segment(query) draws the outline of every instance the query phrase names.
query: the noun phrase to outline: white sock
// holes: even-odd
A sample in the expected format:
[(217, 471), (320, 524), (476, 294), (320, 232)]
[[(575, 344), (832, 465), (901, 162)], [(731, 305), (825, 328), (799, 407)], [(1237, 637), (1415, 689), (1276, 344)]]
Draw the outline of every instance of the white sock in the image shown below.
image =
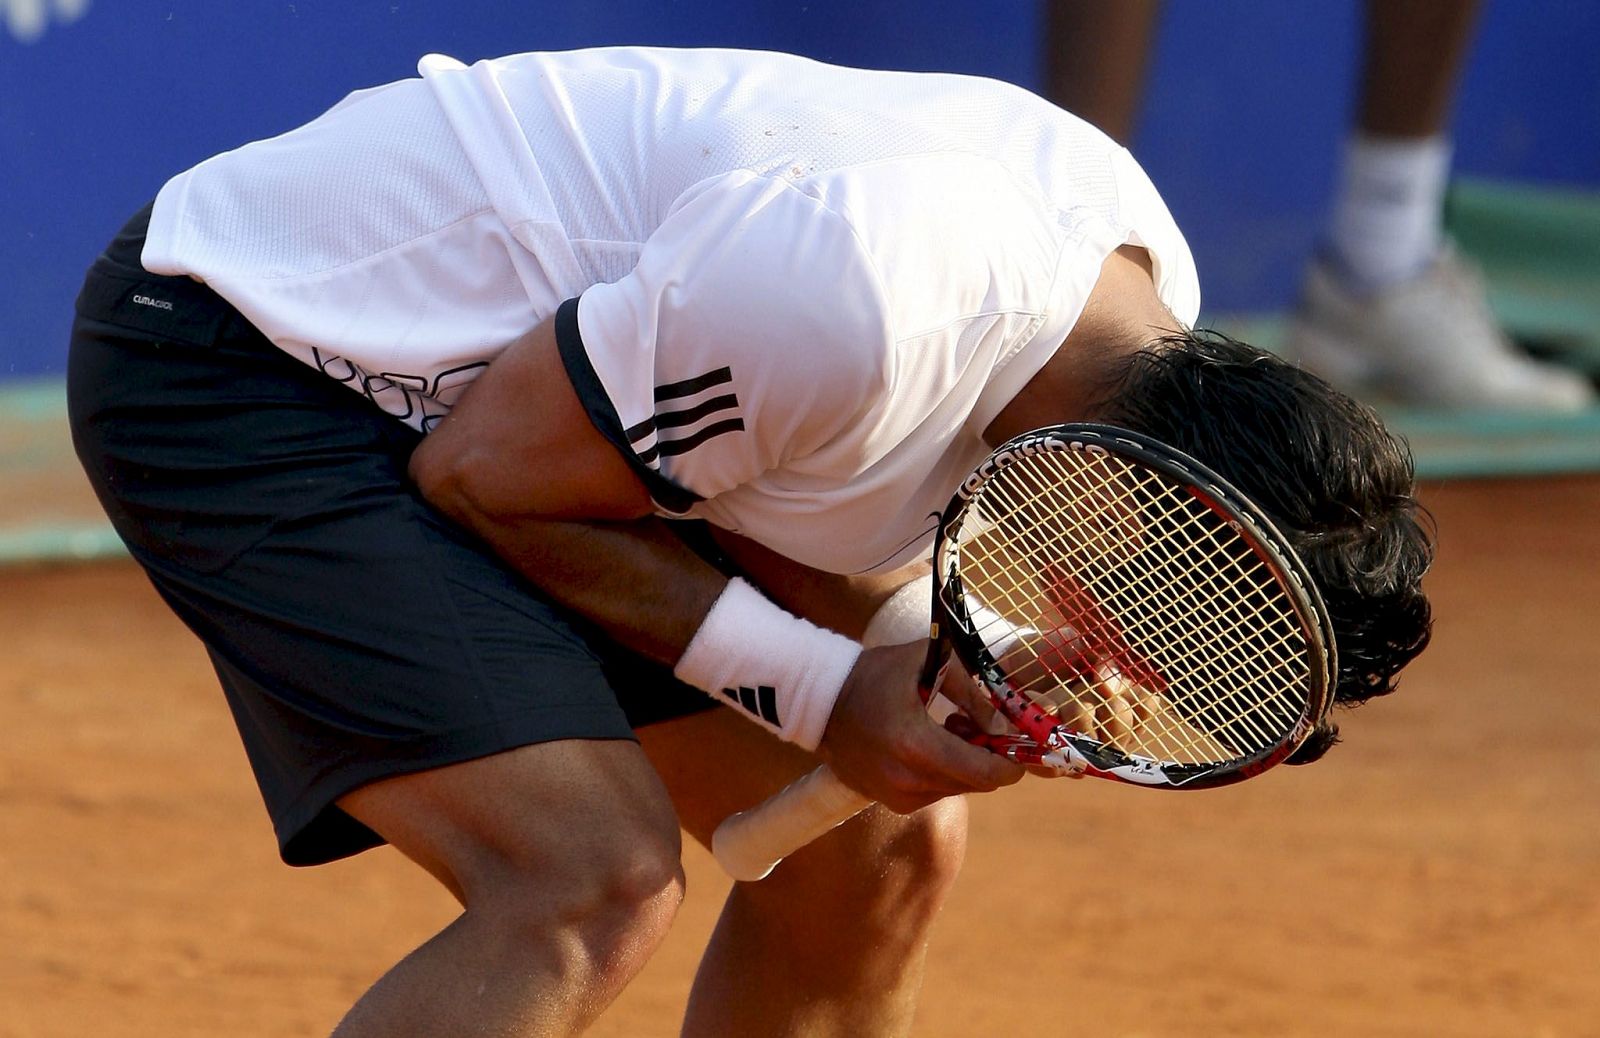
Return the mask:
[(1331, 259), (1351, 290), (1372, 295), (1421, 274), (1436, 259), (1443, 239), (1442, 212), (1451, 156), (1451, 141), (1445, 136), (1417, 139), (1368, 137), (1358, 133), (1347, 142), (1342, 179), (1332, 216), (1329, 241)]

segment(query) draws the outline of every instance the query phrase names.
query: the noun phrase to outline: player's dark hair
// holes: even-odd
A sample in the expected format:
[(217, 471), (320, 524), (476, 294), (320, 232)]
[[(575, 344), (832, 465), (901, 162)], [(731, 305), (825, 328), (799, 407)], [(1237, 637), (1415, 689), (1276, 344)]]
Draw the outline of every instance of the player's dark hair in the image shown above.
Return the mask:
[[(1309, 373), (1273, 355), (1219, 333), (1200, 331), (1161, 338), (1131, 356), (1106, 391), (1101, 412), (1104, 420), (1153, 436), (1213, 468), (1265, 511), (1311, 571), (1331, 615), (1338, 661), (1334, 701), (1350, 706), (1393, 691), (1398, 672), (1427, 646), (1431, 631), (1431, 610), (1420, 584), (1435, 554), (1432, 518), (1416, 499), (1413, 460), (1405, 442), (1388, 432), (1376, 413)], [(1338, 725), (1327, 721), (1288, 761), (1308, 764), (1338, 741)]]

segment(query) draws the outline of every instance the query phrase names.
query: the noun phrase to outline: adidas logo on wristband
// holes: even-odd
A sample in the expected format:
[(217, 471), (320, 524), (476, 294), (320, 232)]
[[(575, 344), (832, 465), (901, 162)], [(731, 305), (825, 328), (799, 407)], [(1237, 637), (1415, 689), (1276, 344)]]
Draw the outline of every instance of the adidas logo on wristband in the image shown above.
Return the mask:
[[(861, 650), (859, 643), (787, 612), (737, 576), (728, 582), (673, 669), (677, 678), (738, 705), (747, 717), (784, 739), (810, 751), (817, 749), (837, 697)], [(768, 683), (743, 684), (756, 676)]]
[(759, 717), (775, 727), (782, 727), (777, 711), (775, 686), (762, 685), (755, 688), (744, 686), (736, 688), (723, 688), (722, 694), (742, 706), (746, 711)]

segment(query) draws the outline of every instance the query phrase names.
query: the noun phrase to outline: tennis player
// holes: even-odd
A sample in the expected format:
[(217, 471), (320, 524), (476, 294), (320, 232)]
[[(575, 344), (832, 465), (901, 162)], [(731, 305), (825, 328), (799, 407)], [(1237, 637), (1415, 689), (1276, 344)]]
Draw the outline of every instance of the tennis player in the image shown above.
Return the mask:
[(471, 66), (427, 56), (418, 77), (353, 94), (308, 125), (218, 156), (172, 179), (92, 266), (78, 303), (69, 392), (77, 449), (109, 515), (168, 603), (208, 646), (289, 864), (311, 865), (390, 842), (458, 897), (464, 913), (381, 978), (340, 1023), (338, 1035), (579, 1033), (616, 996), (661, 940), (683, 895), (679, 827), (703, 843), (719, 821), (827, 759), (848, 782), (884, 804), (792, 857), (765, 883), (734, 887), (686, 1007), (685, 1034), (904, 1034), (913, 1016), (928, 931), (963, 857), (963, 794), (1018, 781), (1019, 767), (967, 745), (925, 717), (915, 687), (921, 644), (863, 648), (858, 639), (884, 602), (923, 566), (937, 510), (993, 443), (1037, 425), (1084, 418), (1123, 422), (1192, 452), (1253, 493), (1304, 552), (1338, 623), (1341, 699), (1379, 695), (1427, 640), (1428, 606), (1417, 585), (1431, 555), (1406, 453), (1367, 410), (1251, 347), (1191, 332), (1199, 294), (1191, 253), (1156, 191), (1129, 154), (1091, 127), (1016, 87), (971, 77), (847, 70), (781, 54), (627, 48), (514, 56)]

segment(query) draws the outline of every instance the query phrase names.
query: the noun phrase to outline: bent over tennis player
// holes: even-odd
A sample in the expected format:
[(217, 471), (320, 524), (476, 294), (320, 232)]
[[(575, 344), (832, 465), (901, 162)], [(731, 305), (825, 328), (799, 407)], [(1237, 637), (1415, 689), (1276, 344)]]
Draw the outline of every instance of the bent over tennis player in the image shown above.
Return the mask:
[(889, 1035), (910, 1027), (929, 929), (963, 858), (964, 794), (1016, 782), (1019, 767), (964, 743), (925, 716), (915, 688), (921, 645), (863, 648), (858, 639), (880, 606), (922, 564), (937, 513), (961, 479), (1003, 438), (1051, 422), (1098, 419), (1137, 428), (1198, 456), (1257, 498), (1305, 556), (1336, 619), (1342, 701), (1382, 694), (1428, 638), (1428, 606), (1418, 587), (1431, 555), (1406, 452), (1365, 409), (1256, 349), (1192, 331), (1199, 295), (1191, 253), (1154, 187), (1128, 153), (1083, 122), (1016, 87), (978, 78), (841, 69), (782, 54), (625, 48), (521, 55), (470, 65), (427, 56), (417, 77), (353, 94), (307, 125), (213, 158), (173, 178), (94, 263), (79, 299), (70, 364), (70, 403), (77, 450), (112, 520), (161, 594), (208, 647), (289, 864), (316, 865), (387, 842), (430, 873), (464, 906), (459, 918), (383, 975), (339, 1024), (339, 1036), (579, 1033), (620, 991), (660, 942), (683, 895), (679, 827), (695, 839), (825, 759), (852, 785), (884, 803), (730, 895), (689, 997), (683, 1032), (698, 1035)]

